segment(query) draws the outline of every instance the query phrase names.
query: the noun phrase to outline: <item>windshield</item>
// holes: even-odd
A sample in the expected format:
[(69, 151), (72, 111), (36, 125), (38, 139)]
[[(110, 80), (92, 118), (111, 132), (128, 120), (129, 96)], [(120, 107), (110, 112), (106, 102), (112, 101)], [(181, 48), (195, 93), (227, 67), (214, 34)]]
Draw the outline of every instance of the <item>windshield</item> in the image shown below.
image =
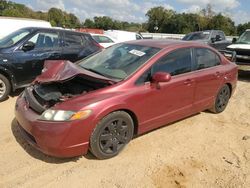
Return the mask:
[(209, 39), (210, 33), (211, 32), (205, 31), (203, 32), (199, 32), (187, 34), (183, 39), (184, 40), (202, 40)]
[(247, 31), (243, 33), (238, 40), (237, 43), (250, 44), (250, 31)]
[(31, 31), (26, 29), (22, 29), (18, 30), (8, 35), (2, 39), (0, 41), (0, 48), (4, 48), (9, 47), (16, 44), (18, 42), (23, 38), (28, 35)]
[(154, 55), (161, 50), (160, 49), (151, 47), (131, 44), (117, 44), (94, 55), (84, 60), (80, 61), (79, 65), (83, 68), (96, 73), (112, 79), (117, 79), (121, 80), (126, 78), (136, 71), (136, 70)]

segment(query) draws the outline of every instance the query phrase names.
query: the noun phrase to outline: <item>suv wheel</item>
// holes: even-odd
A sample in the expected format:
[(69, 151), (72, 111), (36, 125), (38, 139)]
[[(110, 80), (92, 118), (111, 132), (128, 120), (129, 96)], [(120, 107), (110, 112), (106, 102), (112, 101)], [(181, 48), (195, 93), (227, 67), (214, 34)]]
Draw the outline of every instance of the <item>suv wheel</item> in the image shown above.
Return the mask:
[(10, 83), (8, 79), (4, 76), (1, 74), (0, 75), (0, 102), (5, 100), (7, 99), (11, 89)]

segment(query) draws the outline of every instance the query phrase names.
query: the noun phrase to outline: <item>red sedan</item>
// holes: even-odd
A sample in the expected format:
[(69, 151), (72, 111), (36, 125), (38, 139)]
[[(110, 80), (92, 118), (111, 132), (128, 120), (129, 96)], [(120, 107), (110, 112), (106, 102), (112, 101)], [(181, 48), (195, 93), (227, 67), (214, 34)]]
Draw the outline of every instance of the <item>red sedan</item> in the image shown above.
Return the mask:
[(24, 136), (32, 145), (46, 154), (59, 157), (69, 157), (86, 154), (89, 149), (97, 158), (102, 159), (110, 158), (118, 154), (134, 136), (202, 111), (209, 109), (215, 113), (220, 113), (225, 109), (231, 96), (235, 90), (237, 79), (237, 67), (213, 48), (197, 43), (178, 41), (140, 40), (118, 44), (82, 60), (75, 64), (66, 61), (46, 62), (42, 74), (18, 97), (15, 110), (16, 118)]

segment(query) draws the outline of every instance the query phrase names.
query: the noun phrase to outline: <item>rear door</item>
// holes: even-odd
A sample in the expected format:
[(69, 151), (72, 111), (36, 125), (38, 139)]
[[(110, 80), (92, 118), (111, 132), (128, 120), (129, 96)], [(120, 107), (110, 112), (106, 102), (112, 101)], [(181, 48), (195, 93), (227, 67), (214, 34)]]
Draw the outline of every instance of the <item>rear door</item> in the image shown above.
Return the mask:
[(80, 33), (78, 34), (79, 33), (65, 31), (63, 37), (64, 35), (63, 42), (63, 55), (62, 53), (63, 59), (64, 59), (68, 60), (72, 62), (74, 62), (78, 60), (79, 59), (79, 55), (83, 48), (84, 48), (83, 45), (84, 42), (82, 37)]
[(193, 74), (195, 77), (196, 87), (195, 92), (194, 103), (194, 107), (198, 110), (196, 111), (201, 111), (211, 106), (220, 87), (223, 81), (223, 65), (221, 64), (221, 60), (219, 56), (213, 51), (209, 49), (205, 48), (194, 48), (194, 53), (195, 65)]
[(23, 52), (22, 47), (16, 50), (13, 54), (13, 55), (16, 60), (15, 69), (15, 73), (18, 86), (19, 85), (29, 83), (37, 76), (41, 74), (41, 70), (43, 69), (44, 61), (47, 60), (54, 60), (61, 59), (61, 55), (62, 49), (60, 43), (60, 32), (47, 30), (48, 31), (39, 31), (37, 32), (24, 42), (24, 44), (27, 42), (32, 42), (35, 44), (34, 49), (28, 51), (24, 51)]
[(64, 31), (63, 48), (63, 59), (70, 60), (68, 61), (74, 62), (86, 57), (95, 52), (101, 49), (101, 47), (89, 34), (85, 34), (74, 32)]

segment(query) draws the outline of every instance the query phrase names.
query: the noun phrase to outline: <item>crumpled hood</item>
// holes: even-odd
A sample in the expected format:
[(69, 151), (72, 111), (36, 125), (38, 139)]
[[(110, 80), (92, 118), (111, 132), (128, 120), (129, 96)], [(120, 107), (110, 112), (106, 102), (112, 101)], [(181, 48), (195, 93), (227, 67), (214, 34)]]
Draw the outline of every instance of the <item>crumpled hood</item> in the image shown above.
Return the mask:
[(34, 82), (42, 83), (46, 83), (64, 81), (70, 79), (76, 76), (82, 75), (83, 76), (87, 76), (101, 80), (108, 83), (112, 82), (111, 80), (107, 78), (97, 74), (84, 69), (74, 64), (69, 61), (65, 60), (46, 60), (44, 64), (44, 70), (43, 68), (42, 74), (37, 77)]

